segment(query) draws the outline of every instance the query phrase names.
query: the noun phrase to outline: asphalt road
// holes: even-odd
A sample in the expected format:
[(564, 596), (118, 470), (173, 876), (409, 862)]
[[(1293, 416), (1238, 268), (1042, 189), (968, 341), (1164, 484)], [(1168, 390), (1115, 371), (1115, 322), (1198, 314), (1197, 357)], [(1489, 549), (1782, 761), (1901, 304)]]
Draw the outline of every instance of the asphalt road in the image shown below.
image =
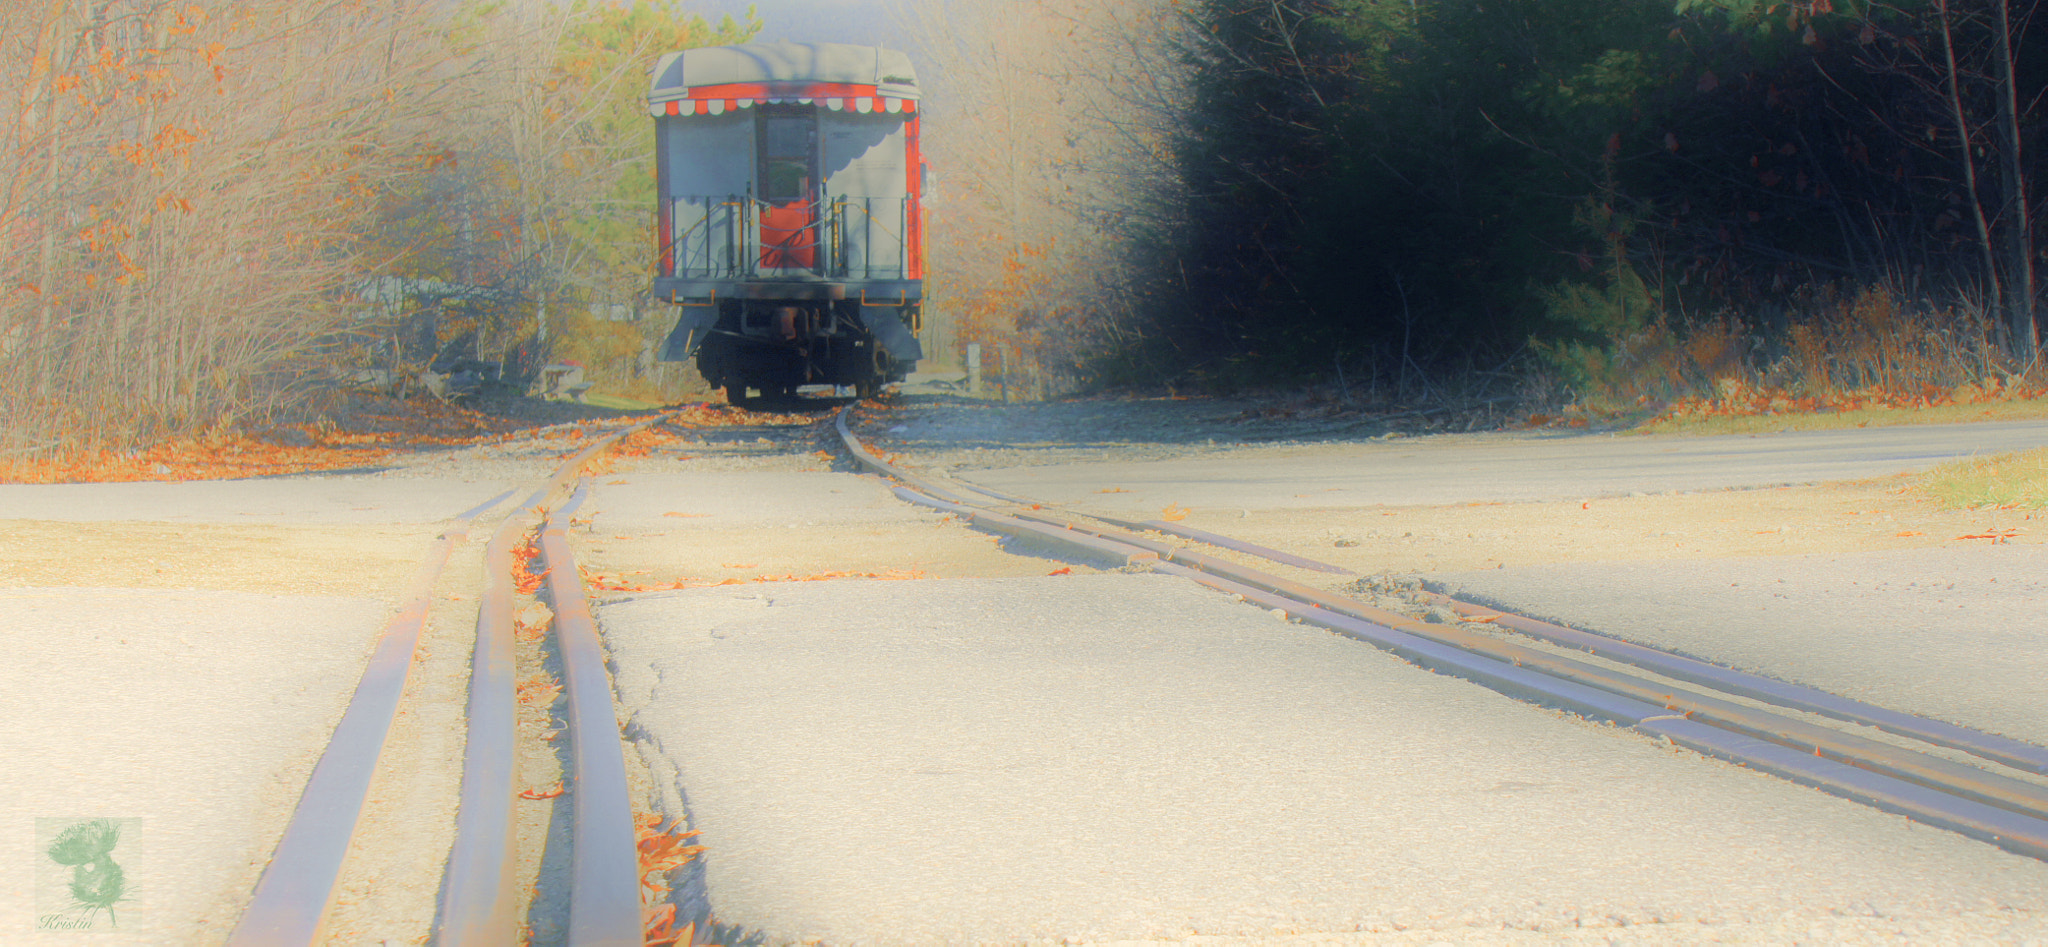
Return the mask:
[[(818, 472), (698, 471), (681, 462), (605, 475), (578, 542), (612, 575), (813, 577), (830, 570), (933, 576), (912, 581), (779, 582), (608, 596), (600, 607), (627, 724), (670, 812), (690, 816), (708, 847), (701, 890), (722, 919), (767, 942), (908, 943), (1141, 940), (1210, 943), (2048, 942), (2048, 865), (1738, 768), (1518, 703), (1183, 583), (1013, 556), (943, 517), (896, 504), (874, 480)], [(235, 484), (0, 487), (0, 518), (103, 541), (27, 551), (8, 562), (107, 554), (129, 524), (167, 524), (133, 589), (0, 577), (18, 627), (0, 690), (16, 698), (11, 734), (0, 742), (0, 942), (75, 943), (79, 935), (33, 926), (62, 901), (63, 871), (37, 861), (52, 826), (93, 817), (127, 820), (132, 926), (91, 936), (119, 943), (217, 943), (239, 906), (391, 603), (392, 585), (433, 525), (526, 473), (450, 455), (448, 480), (308, 476)], [(2024, 738), (2046, 740), (2040, 545), (1747, 560), (1554, 566), (1446, 576), (1470, 595)], [(1955, 455), (2048, 443), (2048, 425), (1980, 425), (1678, 441), (1586, 436), (1491, 436), (1227, 450), (1201, 458), (975, 472), (989, 486), (1117, 513), (1151, 515), (1163, 504), (1295, 509), (1688, 491), (1891, 474)], [(249, 578), (168, 578), (183, 532), (234, 537)], [(269, 578), (290, 550), (322, 594), (285, 594)], [(303, 545), (236, 525), (318, 528)]]
[[(688, 810), (709, 851), (701, 884), (719, 917), (769, 942), (1127, 941), (1437, 943), (1995, 942), (2048, 939), (2048, 866), (1783, 782), (1531, 707), (1159, 576), (1106, 575), (707, 589), (633, 596), (600, 609), (634, 731), (672, 806)], [(2038, 596), (2039, 548), (1990, 548), (1897, 556), (1883, 567), (1851, 557), (1793, 565), (1781, 560), (1724, 563), (1798, 585), (1758, 590), (1766, 606), (1721, 594), (1719, 576), (1690, 563), (1585, 566), (1562, 597), (1553, 578), (1501, 569), (1455, 579), (1555, 617), (1596, 616), (1597, 627), (2025, 737), (2042, 732), (2034, 683), (2048, 677)], [(1457, 438), (1231, 451), (1217, 457), (971, 472), (976, 482), (1040, 499), (1129, 515), (1174, 502), (1262, 509), (1702, 490), (1904, 472), (1948, 456), (2048, 442), (2038, 425), (1680, 441), (1603, 437)], [(652, 508), (632, 477), (608, 487), (617, 508)], [(1928, 596), (1925, 580), (1974, 572), (1988, 580)], [(784, 480), (794, 510), (820, 485)], [(1904, 601), (1921, 610), (1889, 624), (1871, 618)], [(1653, 612), (1654, 634), (1609, 617)]]
[[(1955, 457), (2048, 446), (2048, 422), (2013, 422), (1680, 438), (1562, 433), (1447, 436), (1377, 440), (1366, 443), (1236, 449), (1217, 456), (1152, 461), (1087, 463), (972, 471), (965, 475), (981, 485), (1047, 502), (1149, 519), (1162, 506), (1263, 509), (1348, 507), (1565, 499), (1780, 485), (1875, 477), (1921, 470)], [(1104, 496), (1105, 486), (1126, 491)]]

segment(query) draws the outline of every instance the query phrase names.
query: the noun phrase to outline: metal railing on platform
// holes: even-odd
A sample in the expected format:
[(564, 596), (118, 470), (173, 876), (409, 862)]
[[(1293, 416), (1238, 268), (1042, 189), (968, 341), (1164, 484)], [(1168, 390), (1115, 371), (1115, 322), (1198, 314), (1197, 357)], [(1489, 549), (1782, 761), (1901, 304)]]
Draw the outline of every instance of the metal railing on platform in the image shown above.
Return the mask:
[(910, 217), (912, 210), (910, 199), (820, 195), (800, 205), (774, 205), (749, 195), (683, 197), (670, 201), (665, 217), (669, 231), (662, 255), (667, 271), (659, 276), (697, 280), (744, 280), (796, 275), (855, 280), (895, 280), (908, 278), (910, 267)]

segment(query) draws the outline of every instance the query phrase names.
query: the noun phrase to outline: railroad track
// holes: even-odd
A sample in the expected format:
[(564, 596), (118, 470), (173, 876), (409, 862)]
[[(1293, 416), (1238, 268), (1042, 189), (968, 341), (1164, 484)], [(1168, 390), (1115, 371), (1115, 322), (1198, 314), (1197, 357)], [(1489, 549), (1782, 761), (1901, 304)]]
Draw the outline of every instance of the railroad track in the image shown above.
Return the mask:
[[(564, 460), (549, 479), (501, 516), (486, 549), (487, 578), (479, 606), (466, 716), (467, 736), (455, 840), (443, 879), (434, 933), (437, 944), (503, 945), (517, 942), (525, 900), (519, 893), (516, 664), (514, 654), (515, 549), (539, 521), (538, 544), (563, 674), (571, 765), (562, 792), (571, 799), (570, 870), (559, 882), (567, 894), (569, 943), (583, 945), (637, 945), (645, 942), (634, 806), (598, 635), (564, 532), (588, 491), (574, 483), (587, 463), (632, 433), (663, 420), (657, 417), (611, 431)], [(370, 784), (400, 710), (437, 579), (453, 553), (516, 493), (506, 493), (456, 517), (458, 524), (435, 539), (401, 607), (379, 636), (370, 661), (228, 943), (238, 945), (312, 944), (323, 940), (345, 861), (358, 837)]]
[[(897, 497), (1069, 556), (1174, 575), (1527, 701), (1605, 722), (2046, 860), (2048, 852), (2048, 749), (1900, 713), (1650, 648), (1425, 593), (1417, 596), (1463, 620), (1432, 623), (1243, 565), (1248, 556), (1325, 574), (1345, 569), (1164, 521), (1126, 522), (1051, 511), (1036, 502), (886, 461), (867, 449), (848, 427), (849, 406), (834, 421), (844, 447), (860, 466), (895, 480)], [(524, 906), (518, 819), (514, 550), (535, 526), (567, 706), (569, 865), (558, 879), (570, 944), (642, 944), (647, 936), (632, 793), (601, 640), (567, 541), (567, 527), (589, 495), (576, 481), (585, 463), (656, 417), (597, 440), (558, 467), (555, 476), (506, 512), (507, 494), (478, 506), (434, 542), (405, 604), (383, 632), (362, 681), (318, 764), (230, 944), (300, 944), (320, 941), (375, 769), (398, 711), (436, 577), (455, 548), (491, 528), (466, 711), (467, 738), (456, 836), (441, 887), (434, 939), (443, 944), (505, 944), (517, 941)]]
[(2020, 855), (2048, 859), (2048, 748), (1888, 709), (1633, 643), (1425, 592), (1417, 597), (1457, 617), (1453, 622), (1426, 621), (1292, 581), (1195, 548), (1198, 543), (1318, 572), (1345, 573), (1338, 567), (1163, 521), (1137, 523), (1049, 511), (1044, 504), (949, 477), (923, 475), (877, 457), (854, 436), (842, 411), (835, 423), (848, 450), (864, 467), (899, 481), (895, 494), (907, 501), (960, 516), (976, 526), (1049, 545), (1066, 553), (1171, 574), (1391, 652), (1421, 667), (1463, 678), (1524, 701), (1573, 712), (1993, 844)]

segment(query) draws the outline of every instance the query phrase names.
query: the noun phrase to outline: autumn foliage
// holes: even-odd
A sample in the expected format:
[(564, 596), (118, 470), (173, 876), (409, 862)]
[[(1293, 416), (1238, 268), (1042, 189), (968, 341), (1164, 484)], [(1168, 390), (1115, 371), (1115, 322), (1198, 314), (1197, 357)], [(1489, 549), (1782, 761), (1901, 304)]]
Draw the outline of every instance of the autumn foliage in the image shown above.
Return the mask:
[(637, 375), (649, 364), (642, 324), (646, 211), (651, 202), (642, 90), (646, 60), (666, 49), (745, 39), (754, 24), (708, 24), (665, 0), (517, 6), (413, 0), (346, 0), (314, 6), (283, 0), (30, 0), (10, 7), (0, 43), (0, 73), (8, 78), (0, 138), (0, 457), (89, 462), (92, 455), (182, 439), (217, 441), (253, 426), (319, 419), (345, 389), (448, 395), (440, 380), (462, 371), (515, 387), (561, 343), (597, 370)]
[(425, 30), (431, 5), (417, 0), (356, 0), (313, 7), (284, 0), (137, 0), (91, 4), (38, 0), (10, 12), (0, 58), (12, 99), (0, 117), (0, 314), (0, 450), (12, 455), (115, 448), (232, 429), (252, 417), (272, 414), (331, 379), (323, 371), (366, 325), (358, 286), (378, 265), (361, 240), (374, 228), (379, 189), (425, 170), (433, 162), (432, 120), (442, 107), (438, 45)]

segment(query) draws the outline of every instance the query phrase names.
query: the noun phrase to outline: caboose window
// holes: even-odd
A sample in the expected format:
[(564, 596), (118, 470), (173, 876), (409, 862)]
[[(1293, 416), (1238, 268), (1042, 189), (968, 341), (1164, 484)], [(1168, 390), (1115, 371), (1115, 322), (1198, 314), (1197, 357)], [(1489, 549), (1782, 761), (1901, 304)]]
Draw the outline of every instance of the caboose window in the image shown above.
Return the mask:
[(813, 166), (816, 147), (816, 124), (810, 108), (797, 110), (763, 110), (761, 141), (761, 198), (773, 204), (809, 199), (812, 190)]

